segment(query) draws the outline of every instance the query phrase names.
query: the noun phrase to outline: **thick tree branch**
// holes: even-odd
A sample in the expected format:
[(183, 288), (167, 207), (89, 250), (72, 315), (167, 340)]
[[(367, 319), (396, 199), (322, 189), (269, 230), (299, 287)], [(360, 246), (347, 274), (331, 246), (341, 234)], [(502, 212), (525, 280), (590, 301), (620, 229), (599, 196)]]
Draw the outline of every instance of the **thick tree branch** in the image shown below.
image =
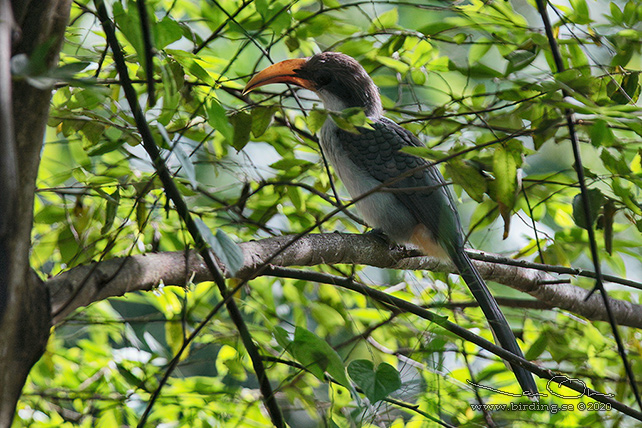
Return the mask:
[[(113, 296), (119, 296), (131, 291), (152, 289), (162, 282), (167, 285), (185, 285), (191, 281), (196, 282), (211, 280), (211, 275), (199, 256), (193, 251), (148, 254), (110, 260), (72, 269), (49, 280), (47, 284), (50, 289), (54, 323), (58, 323), (67, 315), (79, 307)], [(284, 236), (239, 244), (244, 254), (244, 266), (236, 275), (243, 278), (251, 277), (272, 255), (286, 247), (270, 264), (278, 266), (313, 266), (323, 264), (361, 264), (384, 268), (454, 272), (454, 266), (428, 257), (421, 257), (413, 250), (403, 247), (391, 248), (380, 239), (372, 235), (330, 233), (308, 235), (291, 244), (292, 237)], [(492, 255), (495, 263), (474, 261), (483, 277), (529, 294), (540, 301), (596, 321), (608, 320), (601, 298), (595, 295), (585, 302), (586, 290), (580, 287), (563, 283), (559, 278), (542, 271), (518, 266), (500, 264), (500, 256)], [(618, 324), (642, 328), (642, 305), (610, 298)], [(485, 258), (484, 253), (473, 253), (474, 258)]]

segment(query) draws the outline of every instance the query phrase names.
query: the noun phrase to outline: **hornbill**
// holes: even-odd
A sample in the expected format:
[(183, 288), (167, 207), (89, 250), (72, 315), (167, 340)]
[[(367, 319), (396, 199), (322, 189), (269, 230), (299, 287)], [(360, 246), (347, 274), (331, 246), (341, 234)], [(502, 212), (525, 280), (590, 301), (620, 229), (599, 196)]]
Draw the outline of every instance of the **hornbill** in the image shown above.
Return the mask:
[[(357, 133), (342, 129), (332, 120), (326, 120), (319, 133), (319, 139), (323, 152), (353, 198), (357, 198), (376, 187), (380, 189), (357, 201), (356, 206), (368, 225), (383, 232), (395, 242), (415, 244), (426, 255), (451, 259), (485, 314), (496, 339), (503, 348), (523, 358), (514, 335), (497, 303), (465, 251), (461, 224), (453, 199), (439, 170), (424, 159), (399, 150), (407, 146), (424, 147), (416, 136), (382, 115), (382, 106), (378, 88), (362, 66), (352, 58), (342, 53), (326, 52), (307, 58), (286, 60), (272, 65), (255, 75), (244, 88), (244, 94), (264, 85), (275, 83), (293, 84), (315, 92), (327, 110), (336, 112), (353, 107), (361, 108), (370, 120), (369, 127), (359, 127)], [(537, 400), (537, 387), (531, 373), (516, 364), (510, 364), (525, 394)]]

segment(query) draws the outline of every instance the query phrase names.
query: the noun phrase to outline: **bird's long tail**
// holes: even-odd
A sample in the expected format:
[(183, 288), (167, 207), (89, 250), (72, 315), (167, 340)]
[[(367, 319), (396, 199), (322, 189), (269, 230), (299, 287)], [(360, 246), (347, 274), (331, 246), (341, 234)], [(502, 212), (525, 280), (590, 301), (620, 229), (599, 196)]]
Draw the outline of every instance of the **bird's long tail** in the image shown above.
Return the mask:
[[(523, 354), (509, 325), (497, 302), (490, 292), (487, 286), (465, 251), (462, 249), (458, 251), (454, 251), (451, 257), (459, 272), (468, 286), (474, 297), (479, 304), (489, 323), (498, 344), (505, 349), (520, 357), (524, 358)], [(511, 367), (518, 381), (524, 392), (534, 401), (538, 400), (538, 390), (532, 373), (518, 365), (510, 363)]]

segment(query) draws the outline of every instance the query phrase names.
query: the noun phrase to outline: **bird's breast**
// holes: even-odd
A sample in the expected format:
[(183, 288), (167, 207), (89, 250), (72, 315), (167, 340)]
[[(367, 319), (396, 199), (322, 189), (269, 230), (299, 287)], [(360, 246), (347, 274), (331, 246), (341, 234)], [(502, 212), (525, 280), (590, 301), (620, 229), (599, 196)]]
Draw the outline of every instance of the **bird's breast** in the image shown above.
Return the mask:
[[(361, 196), (382, 184), (367, 171), (360, 167), (352, 160), (349, 152), (345, 150), (341, 135), (335, 123), (329, 119), (323, 126), (319, 134), (320, 143), (325, 155), (353, 199), (359, 199), (355, 204), (358, 210), (368, 225), (381, 230), (397, 243), (410, 243), (417, 221), (404, 205), (392, 194), (385, 191), (376, 191), (363, 198)], [(368, 149), (368, 154), (372, 159), (372, 166), (375, 167), (385, 161), (381, 159), (381, 152), (376, 147)]]

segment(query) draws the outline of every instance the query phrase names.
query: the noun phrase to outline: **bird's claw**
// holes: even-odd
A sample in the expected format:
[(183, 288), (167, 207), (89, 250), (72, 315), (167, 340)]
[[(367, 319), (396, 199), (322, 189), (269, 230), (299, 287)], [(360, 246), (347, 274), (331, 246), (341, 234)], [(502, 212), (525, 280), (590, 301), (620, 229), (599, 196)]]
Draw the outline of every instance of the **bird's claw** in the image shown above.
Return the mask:
[(365, 235), (373, 237), (381, 241), (385, 244), (389, 246), (390, 248), (394, 248), (398, 246), (395, 242), (393, 242), (390, 238), (383, 230), (376, 228), (366, 231)]

